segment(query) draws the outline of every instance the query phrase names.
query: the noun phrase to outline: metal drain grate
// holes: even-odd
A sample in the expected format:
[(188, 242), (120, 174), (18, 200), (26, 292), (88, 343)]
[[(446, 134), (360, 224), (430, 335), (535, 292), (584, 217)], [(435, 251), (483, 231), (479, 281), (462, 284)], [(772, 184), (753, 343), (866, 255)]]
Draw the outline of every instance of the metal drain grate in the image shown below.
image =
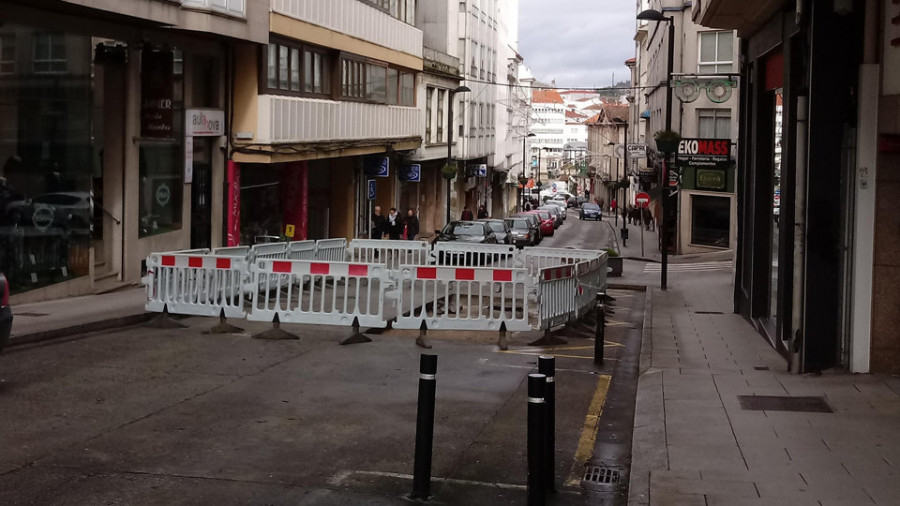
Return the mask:
[(614, 485), (619, 483), (621, 476), (619, 470), (611, 469), (606, 467), (594, 466), (589, 466), (586, 470), (584, 477), (584, 481), (605, 485)]
[(828, 413), (834, 412), (825, 401), (823, 397), (801, 397), (779, 396), (738, 396), (741, 407), (745, 410), (770, 411), (805, 412)]

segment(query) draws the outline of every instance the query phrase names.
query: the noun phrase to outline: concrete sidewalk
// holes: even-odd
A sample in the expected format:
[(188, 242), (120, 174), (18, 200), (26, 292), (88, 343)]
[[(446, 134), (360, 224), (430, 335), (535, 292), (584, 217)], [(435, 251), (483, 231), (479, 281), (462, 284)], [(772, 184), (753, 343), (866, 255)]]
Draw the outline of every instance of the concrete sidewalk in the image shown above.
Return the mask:
[[(716, 271), (672, 273), (668, 292), (652, 289), (652, 325), (644, 333), (636, 412), (629, 504), (639, 505), (829, 505), (898, 504), (900, 484), (900, 377), (827, 372), (820, 375), (799, 375), (786, 372), (786, 361), (741, 317), (732, 313), (731, 270)], [(739, 396), (821, 396), (834, 413), (743, 409)]]
[(141, 286), (136, 286), (109, 293), (66, 298), (55, 300), (17, 305), (12, 306), (14, 317), (11, 333), (10, 345), (23, 344), (140, 323), (154, 317), (155, 313), (145, 312), (146, 290)]

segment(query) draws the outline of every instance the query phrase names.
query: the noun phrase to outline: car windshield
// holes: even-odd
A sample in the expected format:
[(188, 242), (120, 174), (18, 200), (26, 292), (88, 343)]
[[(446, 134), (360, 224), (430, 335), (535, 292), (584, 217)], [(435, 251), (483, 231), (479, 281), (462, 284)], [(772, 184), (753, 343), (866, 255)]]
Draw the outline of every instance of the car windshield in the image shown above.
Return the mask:
[(505, 228), (504, 223), (499, 221), (491, 221), (493, 222), (489, 222), (489, 225), (494, 232), (501, 232), (501, 233), (506, 231)]
[(522, 218), (521, 219), (505, 220), (508, 226), (513, 229), (525, 229), (529, 228), (529, 223), (526, 219)]
[(547, 211), (540, 211), (539, 214), (543, 220), (547, 220), (551, 218), (551, 216), (549, 212)]
[(584, 203), (586, 204), (582, 204), (582, 208), (586, 210), (599, 210), (599, 205), (590, 203)]
[(457, 224), (452, 224), (445, 229), (445, 233), (456, 235), (464, 235), (471, 236), (484, 235), (484, 228), (481, 224), (467, 223), (459, 223)]

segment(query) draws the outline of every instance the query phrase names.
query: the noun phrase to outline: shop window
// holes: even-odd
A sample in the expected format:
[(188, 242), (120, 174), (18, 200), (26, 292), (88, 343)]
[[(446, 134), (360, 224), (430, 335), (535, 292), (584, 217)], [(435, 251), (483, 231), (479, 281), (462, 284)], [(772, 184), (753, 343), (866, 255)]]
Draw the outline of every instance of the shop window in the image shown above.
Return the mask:
[(67, 65), (65, 37), (61, 33), (49, 32), (39, 32), (34, 35), (33, 70), (36, 73), (63, 73), (67, 71)]
[(15, 42), (16, 38), (15, 34), (0, 34), (0, 74), (11, 74), (15, 72)]
[(707, 74), (728, 73), (733, 71), (733, 40), (734, 36), (732, 31), (721, 31), (717, 32), (703, 32), (699, 33), (699, 48), (698, 71), (701, 74)]
[(708, 139), (731, 139), (731, 109), (698, 109), (698, 137)]
[(691, 244), (721, 247), (728, 247), (730, 238), (730, 198), (704, 195), (691, 195), (692, 212), (691, 229)]

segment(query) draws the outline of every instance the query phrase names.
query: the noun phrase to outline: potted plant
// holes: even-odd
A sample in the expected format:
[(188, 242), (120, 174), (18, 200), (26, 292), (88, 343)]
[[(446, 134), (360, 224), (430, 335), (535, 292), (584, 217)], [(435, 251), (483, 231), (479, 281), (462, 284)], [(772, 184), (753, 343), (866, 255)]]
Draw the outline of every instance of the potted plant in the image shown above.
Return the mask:
[(657, 131), (654, 135), (655, 143), (656, 141), (657, 150), (663, 153), (673, 153), (677, 151), (681, 137), (678, 132), (667, 130), (662, 131)]
[(441, 169), (441, 174), (443, 178), (449, 180), (455, 178), (458, 170), (456, 165), (451, 163), (446, 163)]
[(623, 272), (623, 259), (614, 248), (609, 248), (604, 251), (607, 253), (608, 277), (621, 277)]

